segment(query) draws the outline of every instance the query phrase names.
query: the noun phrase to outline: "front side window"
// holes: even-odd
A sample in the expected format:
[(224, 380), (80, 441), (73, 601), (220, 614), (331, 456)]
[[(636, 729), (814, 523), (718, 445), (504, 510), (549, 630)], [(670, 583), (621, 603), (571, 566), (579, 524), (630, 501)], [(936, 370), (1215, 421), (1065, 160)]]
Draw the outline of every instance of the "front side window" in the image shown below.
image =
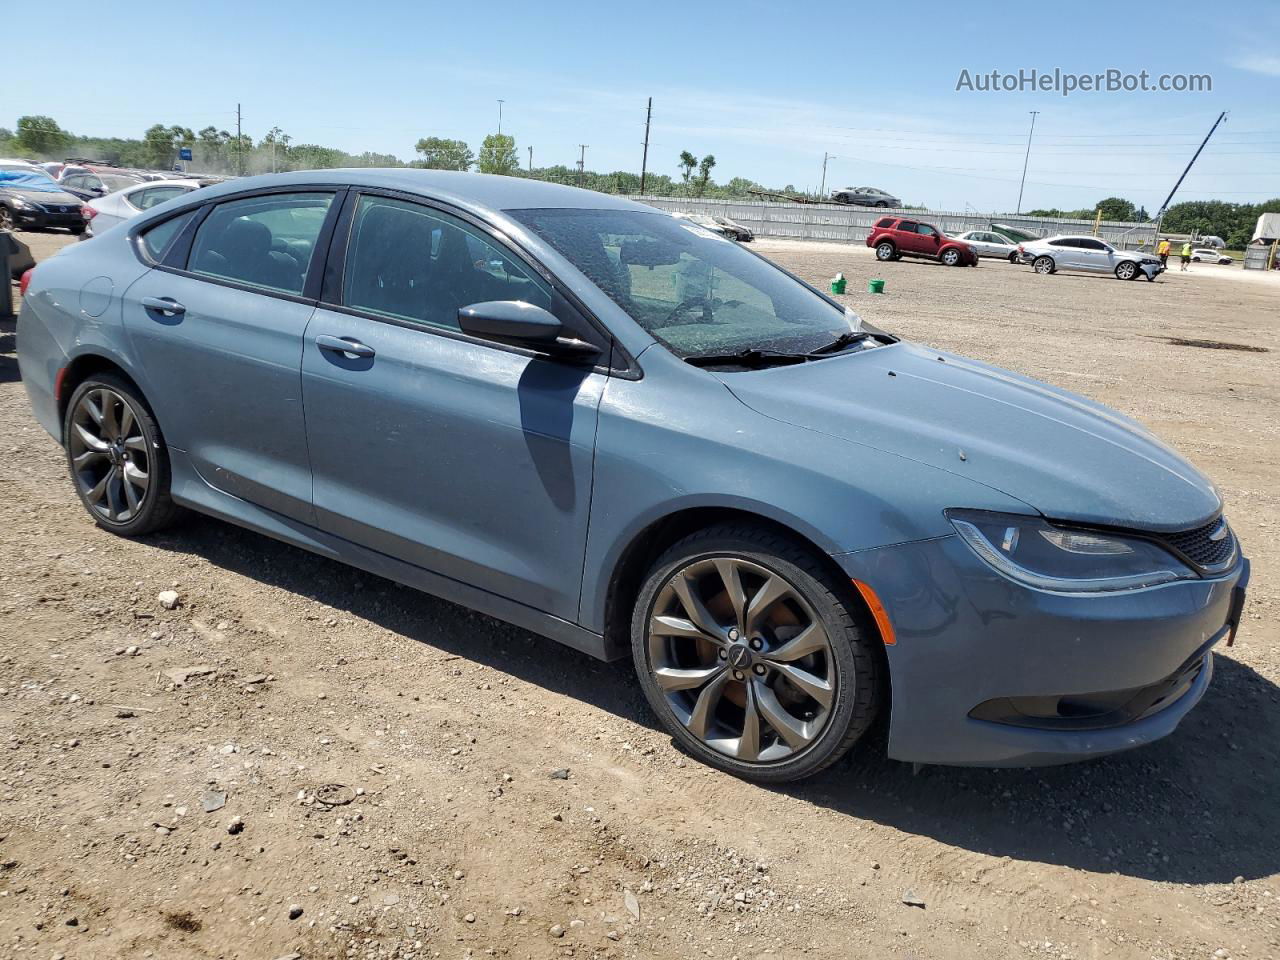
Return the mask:
[(475, 229), (446, 214), (424, 206), (392, 198), (361, 195), (352, 223), (344, 277), (343, 303), (349, 307), (392, 318), (458, 330), (458, 308), (487, 301), (518, 300), (551, 309), (551, 293), (548, 285)]
[(937, 232), (933, 227), (926, 224), (919, 224), (917, 227), (917, 231), (920, 235), (927, 236), (937, 236)]
[(852, 329), (850, 316), (825, 298), (732, 241), (656, 211), (559, 209), (521, 209), (506, 211), (557, 250), (644, 329), (679, 357), (726, 354), (749, 349), (805, 351), (825, 345)]
[(197, 274), (238, 282), (270, 290), (301, 295), (313, 250), (333, 198), (330, 193), (291, 193), (251, 197), (218, 204), (200, 225), (193, 242), (188, 269)]

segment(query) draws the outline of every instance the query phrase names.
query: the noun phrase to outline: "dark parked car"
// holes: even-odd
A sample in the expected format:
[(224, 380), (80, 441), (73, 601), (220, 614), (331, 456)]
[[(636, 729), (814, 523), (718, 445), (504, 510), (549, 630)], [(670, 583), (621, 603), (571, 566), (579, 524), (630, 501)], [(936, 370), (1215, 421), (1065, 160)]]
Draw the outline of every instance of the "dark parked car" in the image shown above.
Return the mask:
[(95, 172), (90, 170), (67, 168), (58, 182), (60, 187), (65, 191), (84, 201), (89, 201), (144, 182), (149, 178), (137, 174), (112, 171)]
[(880, 189), (871, 187), (847, 187), (832, 191), (832, 199), (840, 203), (882, 208), (899, 207), (903, 205), (900, 199)]
[(717, 768), (764, 783), (792, 780), (829, 767), (884, 716), (890, 756), (916, 762), (1023, 766), (1071, 761), (1132, 748), (1170, 734), (1208, 690), (1215, 644), (1235, 636), (1249, 570), (1211, 481), (1140, 425), (1083, 397), (871, 328), (843, 305), (738, 244), (626, 199), (532, 180), (457, 172), (395, 169), (310, 171), (237, 180), (166, 201), (88, 243), (72, 244), (25, 275), (16, 352), (34, 417), (64, 447), (70, 482), (93, 522), (120, 536), (145, 535), (188, 507), (491, 614), (605, 659), (630, 657), (647, 702), (681, 747)]
[(751, 242), (754, 238), (754, 233), (746, 226), (729, 218), (721, 216), (713, 216), (712, 219), (725, 231), (726, 235), (740, 242)]
[(972, 245), (946, 235), (933, 225), (909, 218), (892, 216), (879, 219), (867, 236), (866, 244), (875, 250), (877, 259), (883, 261), (897, 260), (904, 256), (932, 259), (949, 266), (977, 266), (978, 254)]
[(19, 281), (24, 273), (35, 266), (35, 261), (28, 245), (11, 232), (6, 231), (0, 234), (0, 254), (8, 253), (8, 262), (11, 281)]
[(74, 234), (84, 233), (85, 225), (80, 199), (67, 193), (45, 175), (20, 171), (0, 169), (0, 228), (34, 230), (59, 227), (68, 229)]

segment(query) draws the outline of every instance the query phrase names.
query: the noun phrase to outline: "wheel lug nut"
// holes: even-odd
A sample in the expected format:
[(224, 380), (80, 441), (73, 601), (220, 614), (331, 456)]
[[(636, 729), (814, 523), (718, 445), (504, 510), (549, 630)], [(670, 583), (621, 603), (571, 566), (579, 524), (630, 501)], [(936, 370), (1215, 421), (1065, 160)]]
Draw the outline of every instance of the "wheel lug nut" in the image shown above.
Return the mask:
[(746, 679), (746, 675), (741, 671), (735, 670), (733, 674), (734, 679), (738, 681), (742, 681)]
[(755, 650), (759, 650), (763, 648), (763, 641), (759, 638), (753, 638), (750, 642), (751, 649)]
[(737, 641), (739, 638), (739, 631), (735, 628), (731, 628), (728, 632), (728, 639), (731, 641)]
[(754, 672), (758, 675), (763, 676), (766, 672), (766, 667), (762, 664), (756, 664), (754, 667)]
[(721, 649), (719, 652), (719, 658), (722, 660), (728, 660), (728, 651)]

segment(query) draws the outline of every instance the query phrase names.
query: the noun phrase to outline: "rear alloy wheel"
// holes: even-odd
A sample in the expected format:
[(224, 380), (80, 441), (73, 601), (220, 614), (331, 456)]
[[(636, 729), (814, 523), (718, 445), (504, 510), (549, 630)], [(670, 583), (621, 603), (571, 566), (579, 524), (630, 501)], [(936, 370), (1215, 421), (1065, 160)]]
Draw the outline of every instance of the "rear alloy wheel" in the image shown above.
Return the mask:
[(1014, 252), (1010, 252), (1008, 259), (1011, 264), (1017, 264), (1019, 261), (1018, 253)]
[(1115, 267), (1115, 276), (1121, 280), (1134, 280), (1138, 272), (1138, 266), (1130, 261), (1123, 261)]
[(876, 256), (879, 261), (889, 261), (894, 259), (896, 251), (893, 244), (887, 242), (883, 242), (876, 246)]
[(177, 509), (169, 496), (169, 462), (159, 427), (132, 385), (114, 375), (104, 374), (88, 379), (77, 388), (69, 402), (64, 423), (64, 439), (69, 468), (80, 499), (94, 520), (105, 529), (128, 536), (150, 533), (170, 523)]
[(632, 640), (634, 660), (646, 697), (675, 739), (700, 761), (744, 778), (765, 782), (784, 782), (810, 775), (837, 761), (873, 722), (878, 704), (880, 663), (870, 643), (875, 631), (860, 627), (826, 570), (805, 550), (782, 536), (749, 526), (724, 526), (696, 533), (675, 545), (659, 560), (642, 588), (633, 617)]
[(955, 266), (959, 265), (961, 258), (960, 252), (956, 248), (951, 248), (944, 251), (941, 257), (941, 262), (947, 266)]
[(11, 210), (6, 206), (0, 204), (0, 229), (10, 230), (11, 231), (15, 230), (15, 219)]
[(1053, 259), (1048, 256), (1041, 256), (1034, 259), (1033, 264), (1033, 269), (1037, 274), (1048, 275), (1054, 273), (1056, 269), (1056, 265)]

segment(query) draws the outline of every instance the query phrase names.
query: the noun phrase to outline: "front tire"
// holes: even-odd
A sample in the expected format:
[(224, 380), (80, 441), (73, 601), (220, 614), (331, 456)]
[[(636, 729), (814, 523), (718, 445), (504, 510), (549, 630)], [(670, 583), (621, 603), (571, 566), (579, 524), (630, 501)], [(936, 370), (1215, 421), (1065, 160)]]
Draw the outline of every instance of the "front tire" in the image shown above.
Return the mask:
[(961, 259), (960, 252), (953, 248), (944, 251), (941, 256), (941, 262), (945, 265), (950, 267), (959, 266)]
[(150, 409), (132, 384), (117, 375), (105, 373), (88, 378), (75, 389), (68, 403), (62, 429), (69, 471), (81, 502), (99, 527), (122, 536), (138, 536), (157, 531), (170, 524), (179, 510), (170, 497), (170, 466), (164, 439)]
[(876, 246), (876, 256), (879, 261), (886, 262), (894, 259), (896, 254), (896, 250), (893, 244), (888, 242), (882, 242)]
[(1054, 273), (1056, 269), (1056, 265), (1053, 259), (1048, 256), (1041, 256), (1035, 258), (1032, 265), (1035, 272), (1042, 275), (1048, 275)]
[(1137, 265), (1130, 261), (1124, 261), (1117, 265), (1114, 272), (1117, 279), (1126, 281), (1135, 279), (1139, 271)]
[(0, 229), (4, 229), (16, 232), (17, 228), (16, 223), (16, 219), (12, 211), (6, 206), (0, 204)]
[(676, 742), (701, 762), (757, 783), (781, 783), (809, 776), (838, 761), (873, 723), (880, 705), (882, 657), (875, 632), (849, 597), (847, 583), (832, 576), (811, 552), (784, 535), (746, 524), (715, 526), (688, 536), (668, 549), (654, 565), (641, 590), (633, 613), (631, 634), (634, 664), (646, 698)]

